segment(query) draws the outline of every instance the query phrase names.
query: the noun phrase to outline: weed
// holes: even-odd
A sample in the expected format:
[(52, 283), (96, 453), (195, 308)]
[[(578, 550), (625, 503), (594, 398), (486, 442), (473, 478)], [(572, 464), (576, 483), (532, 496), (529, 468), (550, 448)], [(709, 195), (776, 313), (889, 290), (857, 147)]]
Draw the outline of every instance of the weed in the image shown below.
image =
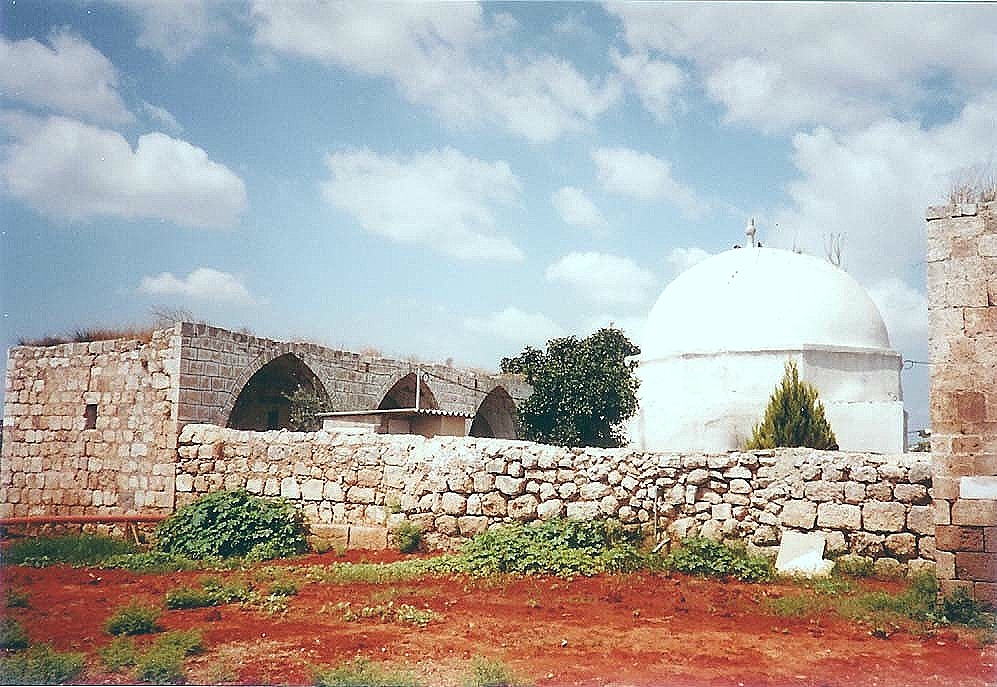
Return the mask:
[(743, 546), (729, 546), (704, 538), (690, 538), (682, 541), (681, 546), (664, 558), (664, 564), (667, 569), (688, 574), (722, 578), (732, 577), (747, 582), (759, 582), (773, 580), (774, 574), (771, 562), (764, 558), (748, 554)]
[(5, 593), (5, 608), (27, 608), (29, 605), (29, 595), (27, 592), (12, 587), (8, 587)]
[(874, 570), (874, 563), (872, 559), (867, 557), (849, 554), (840, 557), (836, 559), (831, 573), (836, 577), (846, 577), (861, 578), (872, 577)]
[(997, 628), (993, 612), (993, 608), (990, 604), (974, 600), (963, 588), (959, 587), (941, 600), (941, 612), (944, 619), (951, 623), (955, 623), (977, 628)]
[(406, 521), (401, 523), (393, 529), (392, 534), (393, 541), (401, 553), (412, 553), (418, 550), (422, 544), (422, 530), (420, 525)]
[(157, 622), (160, 613), (158, 609), (135, 601), (121, 608), (106, 621), (105, 628), (108, 633), (114, 635), (130, 635), (145, 634), (160, 631)]
[(270, 587), (269, 592), (270, 596), (288, 597), (297, 595), (299, 591), (298, 583), (288, 580), (275, 581)]
[(321, 687), (419, 687), (419, 683), (414, 676), (404, 672), (390, 670), (362, 658), (358, 659), (338, 667), (325, 669), (317, 668), (313, 669), (315, 684)]
[(144, 552), (118, 555), (109, 557), (101, 563), (102, 567), (124, 569), (132, 572), (145, 573), (162, 573), (197, 570), (220, 564), (220, 559), (207, 559), (196, 561), (180, 556), (159, 551)]
[(393, 622), (424, 627), (434, 620), (438, 619), (440, 615), (429, 609), (418, 609), (408, 604), (400, 604), (396, 606), (392, 600), (386, 604), (368, 605), (357, 611), (353, 610), (352, 605), (348, 602), (339, 602), (333, 609), (342, 614), (343, 621), (352, 622), (364, 619), (376, 618), (385, 623)]
[(509, 668), (499, 659), (486, 659), (482, 657), (476, 657), (472, 664), (472, 674), (465, 682), (465, 687), (516, 687), (523, 684), (515, 675), (513, 671)]
[(56, 651), (48, 645), (38, 645), (18, 653), (0, 657), (0, 684), (51, 684), (64, 683), (74, 679), (82, 672), (85, 664), (85, 655), (81, 653), (65, 653)]
[(124, 667), (134, 666), (138, 659), (138, 653), (134, 639), (126, 637), (117, 637), (99, 651), (102, 662), (106, 669), (115, 672)]
[(4, 553), (4, 563), (10, 565), (23, 565), (35, 567), (44, 567), (55, 564), (65, 564), (77, 566), (97, 565), (106, 559), (116, 555), (134, 553), (136, 549), (135, 545), (125, 540), (104, 536), (84, 534), (53, 537), (29, 538), (12, 542)]
[(165, 604), (167, 609), (185, 609), (198, 608), (216, 605), (217, 600), (212, 593), (204, 589), (195, 589), (186, 586), (167, 591), (165, 599)]
[(205, 577), (200, 580), (202, 586), (207, 593), (211, 595), (214, 600), (216, 605), (222, 605), (237, 602), (242, 602), (251, 601), (253, 597), (252, 588), (238, 583), (226, 583), (218, 577)]
[(177, 631), (164, 634), (145, 652), (136, 661), (136, 671), (140, 679), (159, 684), (182, 682), (184, 678), (183, 663), (187, 656), (200, 652), (203, 648), (200, 632), (192, 631)]
[(29, 645), (29, 640), (26, 632), (19, 622), (15, 619), (4, 615), (0, 620), (0, 649), (26, 649)]

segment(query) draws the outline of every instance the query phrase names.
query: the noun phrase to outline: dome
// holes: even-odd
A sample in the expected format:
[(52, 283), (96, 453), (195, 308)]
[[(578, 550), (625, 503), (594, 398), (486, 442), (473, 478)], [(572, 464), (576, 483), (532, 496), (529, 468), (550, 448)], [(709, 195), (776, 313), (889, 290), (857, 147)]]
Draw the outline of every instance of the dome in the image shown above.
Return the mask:
[(822, 259), (774, 248), (733, 249), (707, 259), (684, 272), (665, 288), (649, 315), (642, 343), (642, 360), (648, 361), (682, 354), (819, 348), (888, 350), (890, 346), (887, 330), (878, 308), (860, 284), (843, 270)]

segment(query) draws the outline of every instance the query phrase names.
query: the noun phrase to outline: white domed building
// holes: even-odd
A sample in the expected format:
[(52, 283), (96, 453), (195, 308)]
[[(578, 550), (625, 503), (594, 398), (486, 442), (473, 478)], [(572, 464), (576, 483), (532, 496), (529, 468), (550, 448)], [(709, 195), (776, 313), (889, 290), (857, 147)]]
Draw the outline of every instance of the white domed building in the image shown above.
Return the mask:
[(786, 360), (795, 361), (801, 378), (815, 385), (841, 450), (897, 453), (904, 452), (906, 416), (902, 401), (900, 354), (891, 349), (887, 329), (876, 305), (857, 281), (841, 269), (824, 260), (779, 249), (756, 247), (729, 250), (695, 265), (668, 285), (649, 314), (639, 365), (639, 412), (630, 425), (631, 445), (644, 450), (720, 452), (742, 448), (754, 425), (762, 419), (769, 397), (783, 377)]

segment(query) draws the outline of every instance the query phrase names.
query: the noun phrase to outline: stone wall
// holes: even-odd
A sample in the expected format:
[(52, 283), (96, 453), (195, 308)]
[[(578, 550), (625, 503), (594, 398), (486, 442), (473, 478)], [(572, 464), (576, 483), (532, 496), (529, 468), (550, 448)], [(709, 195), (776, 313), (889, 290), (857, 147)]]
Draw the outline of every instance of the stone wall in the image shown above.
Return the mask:
[(997, 203), (929, 208), (927, 215), (927, 275), (929, 314), (929, 350), (931, 366), (931, 400), (932, 450), (934, 458), (938, 562), (937, 572), (943, 593), (962, 585), (977, 598), (997, 603)]
[(850, 552), (875, 558), (881, 570), (931, 568), (935, 549), (930, 463), (918, 454), (891, 456), (796, 449), (704, 455), (642, 453), (629, 449), (571, 449), (508, 440), (335, 433), (248, 432), (188, 424), (180, 435), (176, 483), (178, 507), (211, 490), (245, 488), (255, 494), (283, 496), (301, 504), (315, 530), (344, 543), (356, 527), (386, 543), (387, 529), (405, 519), (421, 524), (432, 547), (448, 548), (494, 524), (560, 516), (583, 518), (606, 516), (679, 538), (692, 534), (745, 539), (762, 548), (778, 545), (782, 529), (826, 532), (830, 554)]
[(172, 511), (176, 444), (176, 407), (179, 353), (177, 332), (173, 329), (156, 332), (149, 342), (123, 339), (42, 347), (15, 347), (9, 350), (4, 408), (2, 459), (0, 466), (0, 517), (34, 515), (69, 515), (168, 512)]

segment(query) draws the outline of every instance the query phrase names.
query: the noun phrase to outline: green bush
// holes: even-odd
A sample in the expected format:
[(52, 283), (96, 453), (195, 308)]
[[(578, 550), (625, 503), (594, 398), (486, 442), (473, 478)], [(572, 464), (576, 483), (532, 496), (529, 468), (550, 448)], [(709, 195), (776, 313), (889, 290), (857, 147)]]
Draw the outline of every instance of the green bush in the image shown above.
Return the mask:
[(160, 637), (136, 661), (136, 671), (139, 679), (157, 684), (167, 684), (184, 682), (183, 662), (186, 657), (200, 652), (203, 648), (200, 632), (192, 630), (169, 632)]
[(136, 601), (119, 609), (106, 621), (105, 630), (111, 635), (131, 635), (144, 634), (156, 632), (160, 629), (156, 622), (161, 612), (157, 609)]
[(4, 553), (4, 564), (40, 567), (57, 564), (65, 564), (77, 566), (96, 565), (113, 556), (137, 552), (136, 546), (125, 540), (104, 536), (83, 534), (52, 537), (27, 538), (12, 542)]
[(317, 668), (313, 669), (315, 684), (320, 687), (419, 687), (420, 683), (412, 676), (406, 673), (390, 670), (374, 664), (364, 658), (360, 658), (341, 666), (327, 669)]
[(422, 542), (422, 529), (418, 524), (406, 521), (396, 526), (392, 532), (392, 538), (395, 545), (401, 553), (412, 553), (420, 549)]
[(988, 603), (975, 600), (960, 586), (942, 599), (940, 603), (940, 610), (944, 619), (951, 623), (955, 623), (975, 627), (995, 627), (995, 619), (993, 613), (993, 607)]
[(165, 598), (165, 604), (167, 609), (175, 610), (178, 609), (188, 609), (212, 606), (216, 605), (218, 601), (212, 593), (204, 589), (196, 589), (184, 586), (179, 588), (167, 591)]
[(487, 659), (478, 656), (472, 663), (472, 674), (465, 682), (465, 687), (516, 687), (522, 684), (517, 678), (511, 669), (498, 659)]
[(754, 427), (752, 434), (746, 445), (747, 450), (802, 446), (824, 450), (837, 450), (836, 438), (824, 414), (823, 406), (818, 399), (818, 391), (812, 384), (800, 381), (796, 364), (789, 360), (786, 364), (784, 377), (771, 396), (762, 422)]
[(592, 575), (604, 572), (629, 572), (645, 566), (652, 560), (640, 551), (636, 544), (640, 534), (625, 530), (613, 521), (591, 521), (554, 519), (543, 522), (497, 528), (477, 535), (463, 547), (460, 556), (460, 567), (466, 572), (474, 574), (513, 573), (521, 574)]
[(85, 655), (81, 653), (64, 653), (56, 651), (48, 645), (38, 645), (18, 653), (0, 657), (0, 684), (18, 685), (31, 684), (61, 684), (74, 679), (82, 672), (85, 665)]
[(215, 492), (202, 497), (176, 512), (156, 528), (157, 546), (161, 551), (197, 560), (213, 557), (245, 556), (251, 553), (258, 560), (288, 556), (304, 552), (307, 547), (305, 537), (307, 533), (302, 513), (289, 503), (281, 499), (270, 499), (254, 496), (244, 490)]
[(106, 646), (99, 650), (99, 654), (102, 662), (105, 668), (110, 671), (115, 672), (124, 667), (134, 666), (138, 658), (138, 653), (134, 639), (127, 637), (117, 637)]
[(19, 622), (15, 619), (4, 615), (0, 620), (0, 649), (23, 649), (29, 647), (29, 640), (26, 632)]
[(695, 537), (683, 540), (680, 547), (664, 558), (664, 565), (667, 569), (693, 575), (723, 578), (734, 578), (748, 582), (768, 581), (774, 578), (773, 568), (770, 561), (762, 557), (749, 555), (743, 547), (725, 545), (708, 539)]
[(30, 595), (25, 591), (13, 588), (14, 587), (8, 587), (5, 593), (5, 608), (28, 608)]

